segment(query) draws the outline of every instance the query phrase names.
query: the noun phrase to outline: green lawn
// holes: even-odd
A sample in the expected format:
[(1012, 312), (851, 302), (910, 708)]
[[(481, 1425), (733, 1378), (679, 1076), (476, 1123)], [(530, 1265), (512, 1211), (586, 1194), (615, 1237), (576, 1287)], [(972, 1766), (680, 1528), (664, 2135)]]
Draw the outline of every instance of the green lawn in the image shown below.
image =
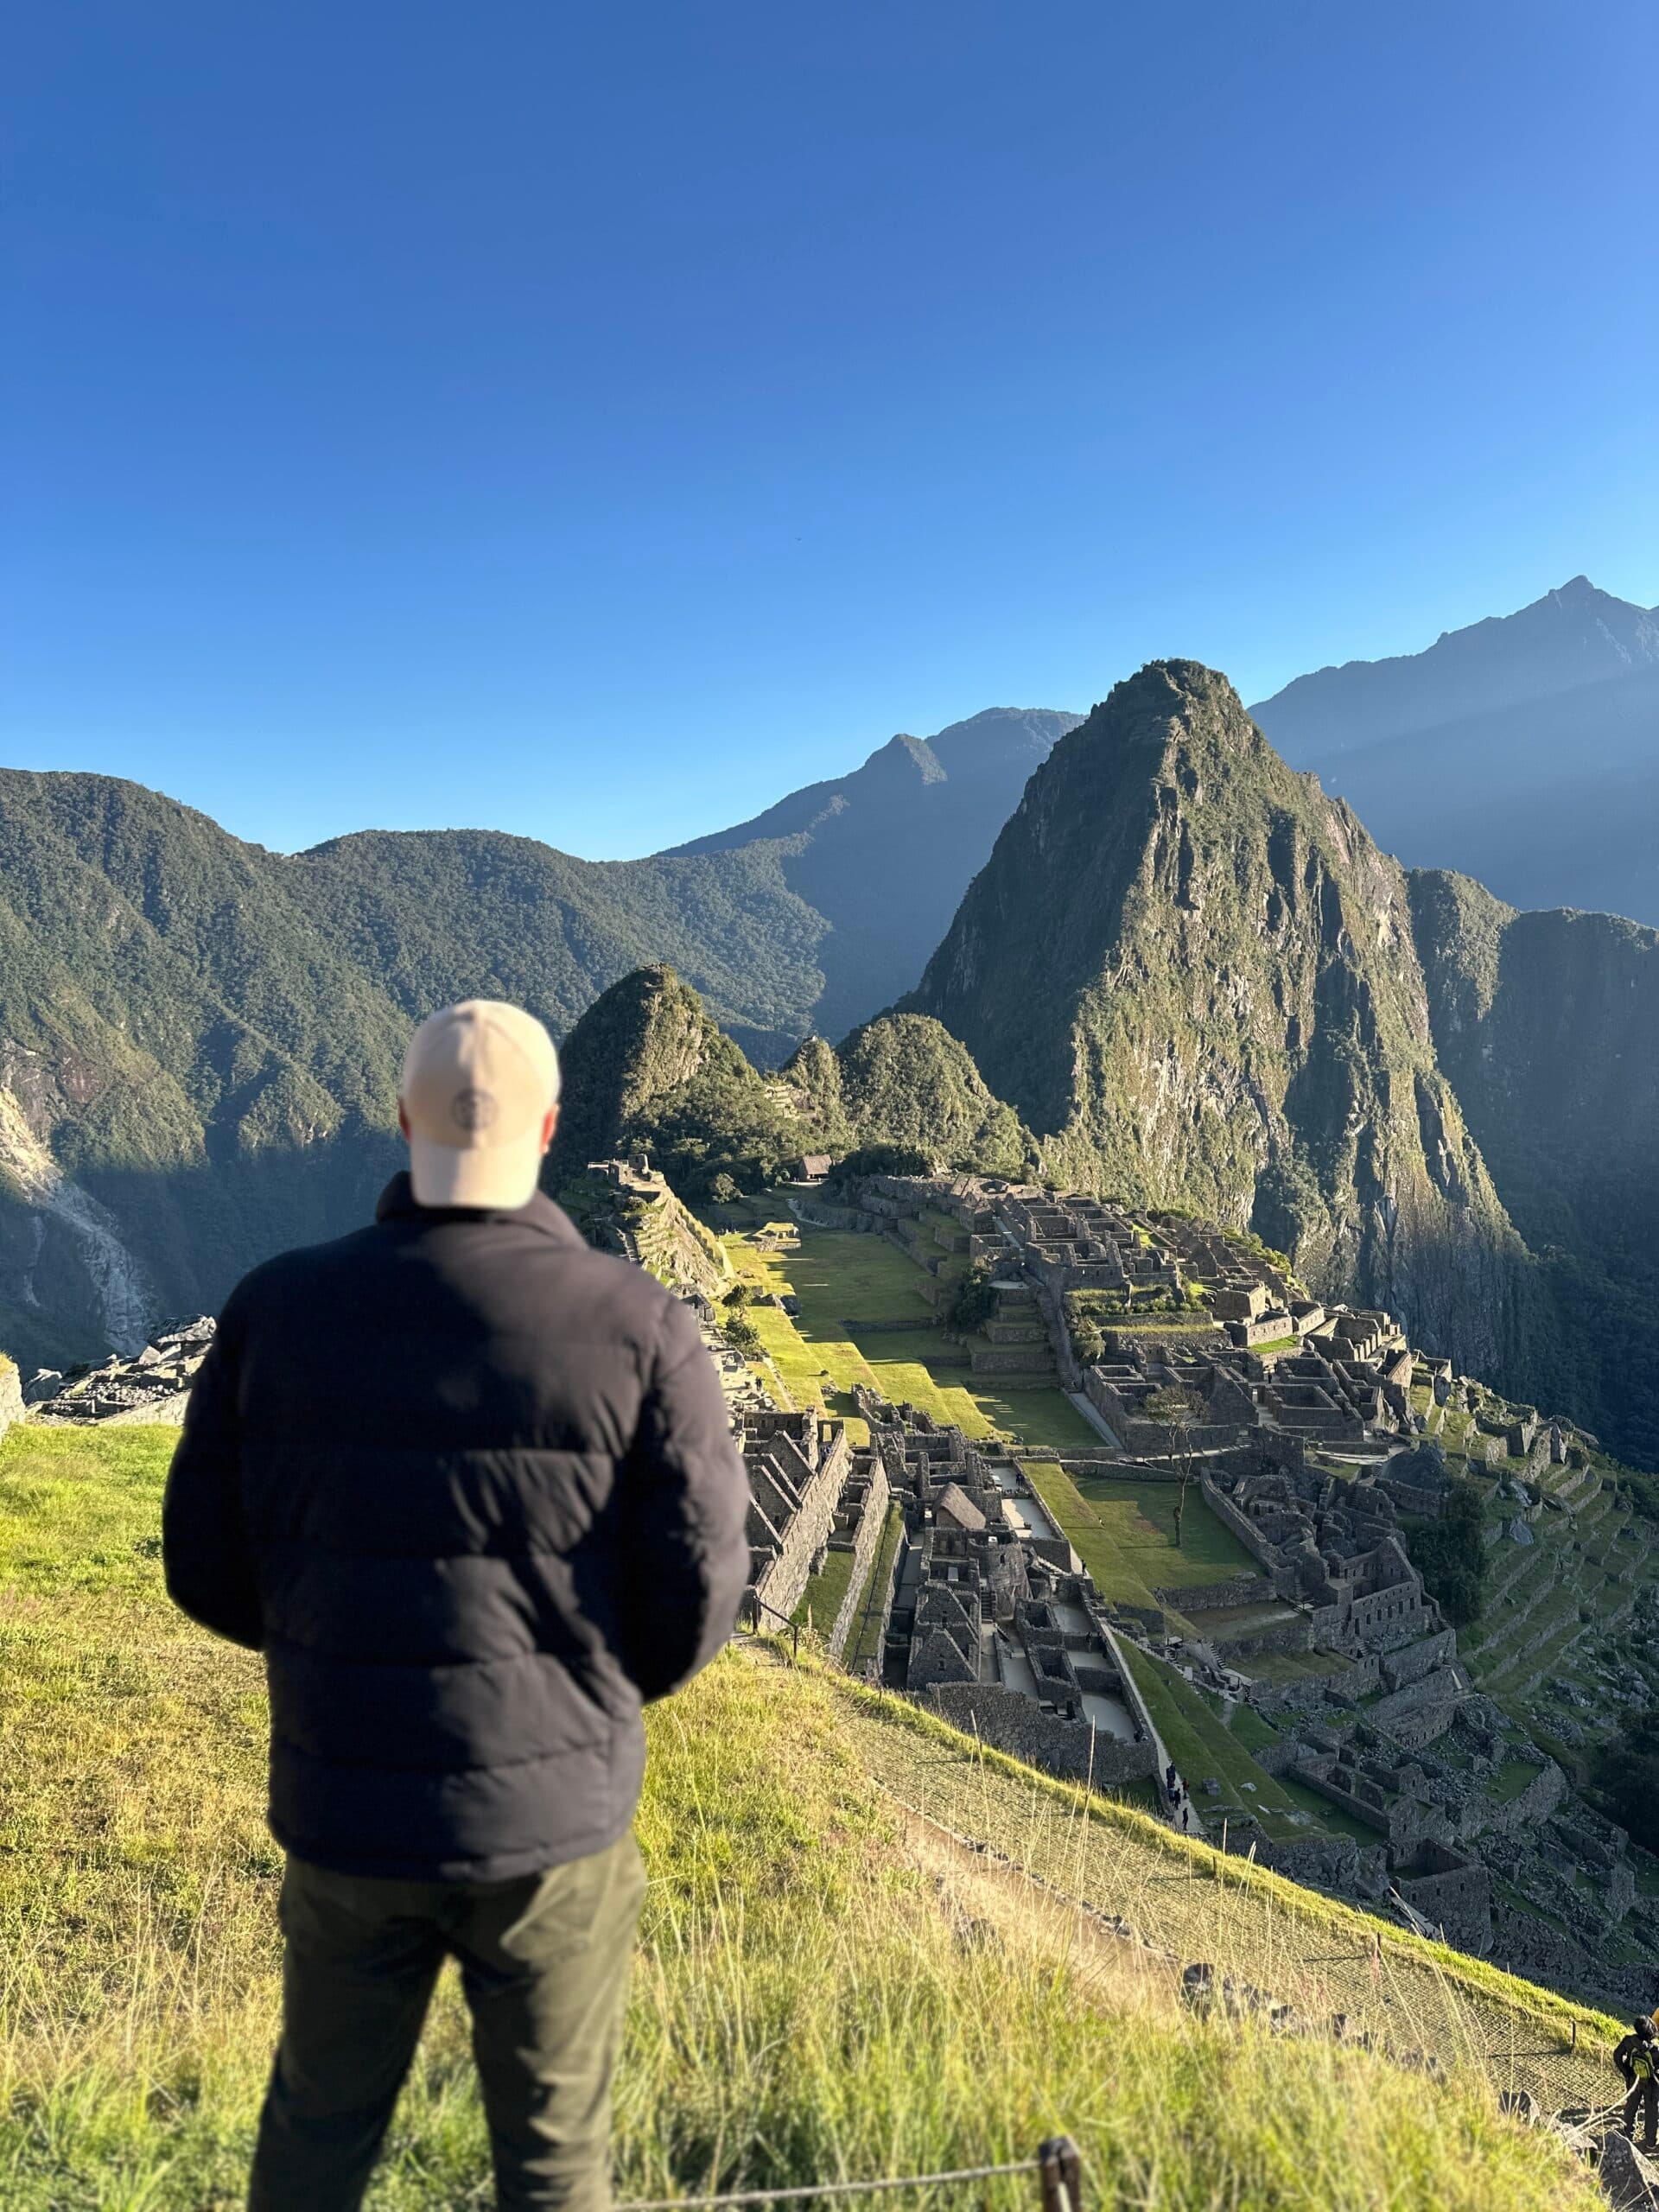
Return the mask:
[(821, 1570), (810, 1579), (791, 1618), (800, 1626), (810, 1625), (818, 1634), (827, 1637), (834, 1625), (851, 1580), (855, 1557), (850, 1550), (828, 1550)]
[(1248, 1706), (1241, 1705), (1233, 1709), (1230, 1724), (1233, 1736), (1252, 1753), (1257, 1752), (1268, 1745), (1281, 1740), (1280, 1732), (1271, 1723)]
[(1025, 1463), (1025, 1471), (1075, 1548), (1101, 1591), (1109, 1600), (1140, 1608), (1157, 1608), (1156, 1590), (1211, 1584), (1238, 1572), (1257, 1572), (1256, 1564), (1205, 1503), (1195, 1484), (1188, 1491), (1180, 1549), (1174, 1543), (1175, 1485), (1086, 1471), (1072, 1476), (1058, 1466), (1034, 1461)]
[(792, 1400), (802, 1406), (816, 1401), (842, 1418), (855, 1420), (850, 1389), (860, 1382), (893, 1402), (911, 1402), (940, 1423), (957, 1425), (973, 1438), (1002, 1435), (1029, 1444), (1074, 1448), (1097, 1447), (1100, 1439), (1057, 1384), (1004, 1388), (997, 1378), (971, 1376), (964, 1348), (947, 1343), (922, 1292), (927, 1278), (917, 1264), (880, 1236), (803, 1228), (798, 1250), (760, 1253), (744, 1236), (728, 1236), (726, 1247), (741, 1277), (774, 1292), (795, 1294), (800, 1309), (794, 1318), (768, 1306), (749, 1309), (766, 1354)]
[[(1245, 1738), (1249, 1731), (1231, 1730), (1197, 1690), (1172, 1667), (1120, 1639), (1120, 1648), (1172, 1758), (1193, 1794), (1193, 1802), (1212, 1835), (1218, 1834), (1221, 1819), (1243, 1810), (1258, 1818), (1267, 1834), (1279, 1840), (1313, 1833), (1306, 1824), (1287, 1817), (1294, 1812), (1313, 1808), (1299, 1803), (1283, 1783), (1260, 1766)], [(1208, 1796), (1200, 1785), (1210, 1777), (1222, 1783), (1220, 1796)], [(1316, 1821), (1325, 1827), (1323, 1801), (1317, 1801)]]

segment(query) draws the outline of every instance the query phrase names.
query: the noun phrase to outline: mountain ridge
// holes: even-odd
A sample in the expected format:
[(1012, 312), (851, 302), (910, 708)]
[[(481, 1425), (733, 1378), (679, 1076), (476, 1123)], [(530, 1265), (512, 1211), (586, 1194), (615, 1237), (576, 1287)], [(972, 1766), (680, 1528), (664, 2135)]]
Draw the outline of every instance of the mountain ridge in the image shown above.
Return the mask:
[[(1433, 645), (1418, 652), (1332, 664), (1300, 676), (1249, 709), (1293, 766), (1317, 766), (1310, 741), (1323, 740), (1322, 758), (1333, 758), (1370, 739), (1395, 737), (1469, 714), (1586, 685), (1659, 664), (1659, 611), (1619, 599), (1580, 575), (1507, 616), (1490, 616), (1440, 634)], [(1333, 741), (1324, 726), (1343, 691), (1342, 737)]]
[(1351, 800), (1379, 842), (1409, 865), (1471, 874), (1516, 906), (1616, 912), (1659, 925), (1659, 613), (1601, 591), (1581, 576), (1518, 612), (1446, 633), (1422, 652), (1325, 668), (1295, 680), (1250, 711), (1294, 766), (1313, 770)]

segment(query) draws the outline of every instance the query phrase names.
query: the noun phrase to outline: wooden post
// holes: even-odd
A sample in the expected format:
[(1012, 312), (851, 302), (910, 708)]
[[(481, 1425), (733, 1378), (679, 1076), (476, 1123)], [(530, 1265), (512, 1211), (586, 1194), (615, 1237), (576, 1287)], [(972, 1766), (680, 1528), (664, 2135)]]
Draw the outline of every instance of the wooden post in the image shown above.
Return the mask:
[(1039, 2149), (1039, 2171), (1041, 2212), (1081, 2212), (1081, 2159), (1077, 2145), (1068, 2134), (1045, 2139)]

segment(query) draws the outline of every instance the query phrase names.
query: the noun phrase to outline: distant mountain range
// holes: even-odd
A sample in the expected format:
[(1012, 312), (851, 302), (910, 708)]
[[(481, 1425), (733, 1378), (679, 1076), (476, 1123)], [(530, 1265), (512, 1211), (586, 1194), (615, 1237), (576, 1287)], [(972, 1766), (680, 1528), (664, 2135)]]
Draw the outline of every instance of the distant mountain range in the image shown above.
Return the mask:
[(1355, 812), (1285, 764), (1220, 677), (1192, 663), (1154, 664), (1086, 720), (1056, 710), (993, 709), (927, 740), (895, 738), (847, 777), (805, 788), (732, 830), (636, 862), (590, 863), (501, 832), (363, 833), (288, 857), (242, 843), (176, 801), (105, 777), (0, 772), (0, 1347), (51, 1365), (139, 1338), (158, 1313), (211, 1308), (254, 1259), (360, 1219), (391, 1165), (400, 1054), (416, 1019), (469, 993), (517, 999), (569, 1041), (573, 1100), (563, 1153), (640, 1138), (671, 1153), (687, 1182), (769, 1173), (791, 1149), (899, 1143), (1179, 1204), (1254, 1227), (1325, 1287), (1394, 1304), (1421, 1337), (1506, 1388), (1567, 1408), (1630, 1455), (1659, 1463), (1659, 938), (1610, 915), (1526, 912), (1462, 875), (1405, 872), (1386, 850), (1461, 820), (1431, 792), (1478, 786), (1481, 744), (1511, 760), (1454, 839), (1463, 858), (1481, 827), (1566, 851), (1567, 795), (1510, 806), (1523, 773), (1558, 774), (1542, 716), (1575, 716), (1574, 771), (1592, 813), (1619, 767), (1638, 791), (1653, 782), (1645, 701), (1659, 674), (1653, 619), (1581, 583), (1402, 661), (1321, 671), (1260, 709), (1338, 788), (1372, 765), (1404, 823), (1374, 842)]
[(1035, 767), (1081, 715), (1058, 710), (993, 709), (940, 731), (931, 741), (898, 734), (846, 777), (803, 787), (748, 822), (672, 849), (670, 857), (726, 854), (763, 846), (774, 849), (784, 881), (827, 925), (816, 947), (823, 987), (812, 1009), (814, 1028), (834, 1039), (912, 987)]
[(1570, 907), (1617, 912), (1659, 925), (1659, 613), (1618, 600), (1580, 576), (1516, 613), (1446, 633), (1423, 652), (1375, 662), (1352, 662), (1300, 677), (1250, 711), (1292, 766), (1313, 771), (1353, 804), (1379, 842), (1409, 865), (1453, 868), (1476, 876), (1517, 908)]
[(505, 832), (360, 833), (289, 857), (244, 843), (175, 800), (107, 777), (0, 771), (0, 1344), (24, 1361), (54, 1363), (138, 1340), (156, 1313), (212, 1308), (254, 1257), (360, 1217), (397, 1154), (391, 1134), (402, 1049), (413, 1020), (466, 994), (507, 997), (531, 1008), (559, 1038), (620, 976), (671, 963), (725, 1032), (763, 1065), (776, 1065), (817, 1029), (849, 1030), (912, 984), (1035, 764), (1077, 717), (1043, 710), (992, 709), (927, 741), (899, 736), (840, 781), (809, 787), (739, 830), (639, 861), (591, 863)]

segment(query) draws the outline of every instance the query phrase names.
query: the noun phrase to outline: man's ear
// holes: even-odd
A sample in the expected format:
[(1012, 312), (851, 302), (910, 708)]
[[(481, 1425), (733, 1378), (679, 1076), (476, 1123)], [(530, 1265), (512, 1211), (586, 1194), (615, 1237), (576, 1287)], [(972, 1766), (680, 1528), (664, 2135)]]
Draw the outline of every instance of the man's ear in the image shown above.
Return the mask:
[(401, 1096), (398, 1101), (397, 1116), (399, 1128), (402, 1135), (406, 1141), (410, 1137), (410, 1127), (406, 1109)]
[(544, 1154), (550, 1146), (558, 1120), (559, 1107), (556, 1104), (550, 1108), (544, 1119), (542, 1137), (542, 1149)]

